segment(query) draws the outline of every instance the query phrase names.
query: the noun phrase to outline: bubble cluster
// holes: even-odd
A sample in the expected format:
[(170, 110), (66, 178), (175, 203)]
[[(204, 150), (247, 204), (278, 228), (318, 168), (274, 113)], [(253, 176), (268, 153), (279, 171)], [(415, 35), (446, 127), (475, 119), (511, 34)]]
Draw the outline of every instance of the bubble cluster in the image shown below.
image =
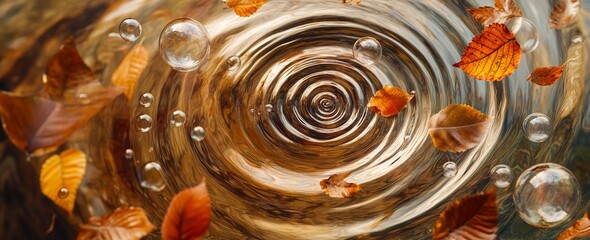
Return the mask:
[(509, 187), (513, 178), (512, 172), (509, 166), (502, 164), (499, 165), (495, 166), (490, 170), (490, 176), (491, 180), (495, 185), (496, 187), (500, 188), (504, 188)]
[(186, 115), (183, 111), (177, 110), (173, 112), (173, 113), (170, 121), (173, 126), (178, 127), (183, 126), (186, 121)]
[(382, 51), (382, 47), (380, 43), (376, 39), (372, 37), (364, 37), (357, 40), (353, 46), (353, 56), (361, 63), (369, 65), (373, 64), (378, 61), (381, 57)]
[(127, 18), (122, 21), (119, 26), (119, 33), (122, 39), (129, 42), (134, 42), (140, 38), (142, 31), (142, 27), (140, 23), (135, 19), (131, 18)]
[(190, 18), (179, 18), (172, 21), (166, 25), (160, 35), (159, 42), (160, 54), (162, 58), (169, 66), (178, 71), (191, 71), (197, 68), (208, 56), (210, 49), (209, 36), (205, 27), (195, 20)]
[(63, 199), (67, 198), (68, 197), (70, 192), (69, 192), (68, 188), (64, 187), (63, 187), (59, 189), (57, 194), (58, 198)]
[(457, 172), (457, 166), (455, 162), (450, 161), (443, 164), (443, 173), (445, 177), (450, 178), (455, 176)]
[(241, 59), (237, 56), (234, 55), (229, 58), (228, 59), (226, 63), (227, 65), (227, 69), (230, 71), (235, 71), (239, 69), (241, 65)]
[(162, 190), (165, 188), (164, 173), (159, 163), (153, 162), (148, 162), (143, 168), (141, 172), (141, 186), (143, 187), (157, 192)]
[(142, 114), (137, 117), (135, 121), (135, 126), (137, 131), (140, 132), (144, 133), (149, 131), (151, 129), (152, 125), (152, 119), (149, 115), (145, 114)]
[(195, 127), (194, 127), (191, 132), (191, 138), (194, 140), (198, 141), (202, 141), (204, 139), (205, 135), (205, 131), (203, 127), (199, 126)]
[(140, 105), (141, 105), (146, 108), (150, 107), (152, 105), (154, 98), (154, 96), (150, 93), (143, 93), (140, 97), (139, 101)]
[(546, 115), (541, 113), (532, 113), (526, 117), (523, 123), (523, 131), (526, 138), (533, 142), (538, 143), (546, 141), (549, 137), (552, 131), (552, 126), (550, 118)]

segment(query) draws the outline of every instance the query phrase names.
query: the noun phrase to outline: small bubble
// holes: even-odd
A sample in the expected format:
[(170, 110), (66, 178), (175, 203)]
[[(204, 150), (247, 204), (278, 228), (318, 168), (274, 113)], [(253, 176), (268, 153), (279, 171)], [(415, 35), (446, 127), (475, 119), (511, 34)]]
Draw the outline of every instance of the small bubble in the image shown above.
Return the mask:
[(210, 49), (209, 36), (207, 30), (198, 22), (190, 18), (179, 18), (172, 21), (166, 25), (160, 35), (159, 42), (160, 54), (162, 58), (169, 66), (178, 71), (191, 71), (195, 69), (208, 57)]
[(362, 63), (370, 65), (376, 62), (381, 58), (382, 50), (381, 44), (373, 37), (365, 37), (358, 39), (355, 43), (353, 47), (353, 54), (356, 59)]
[(146, 114), (142, 114), (137, 117), (135, 121), (136, 130), (143, 133), (147, 132), (151, 129), (152, 125), (152, 118), (148, 115)]
[(585, 39), (581, 36), (576, 36), (572, 38), (572, 43), (574, 44), (578, 44), (583, 42), (584, 40)]
[(450, 161), (443, 164), (443, 172), (445, 177), (450, 178), (455, 176), (457, 172), (457, 167), (455, 162)]
[(252, 113), (255, 113), (255, 109), (250, 109), (251, 114)]
[(532, 113), (526, 117), (523, 123), (523, 130), (526, 138), (532, 142), (539, 143), (546, 141), (549, 137), (552, 131), (552, 126), (550, 118), (546, 115), (541, 113)]
[(232, 56), (227, 60), (226, 65), (227, 63), (227, 69), (230, 71), (235, 71), (239, 69), (241, 65), (241, 59), (237, 56)]
[(198, 141), (202, 141), (204, 139), (205, 135), (205, 131), (203, 127), (199, 126), (193, 128), (191, 132), (191, 138), (194, 140)]
[(269, 113), (273, 111), (273, 105), (271, 104), (266, 104), (265, 107), (266, 112), (270, 112)]
[(154, 98), (154, 96), (150, 93), (143, 93), (140, 97), (139, 101), (142, 106), (146, 108), (150, 107), (152, 105)]
[(513, 176), (510, 167), (506, 165), (502, 164), (501, 164), (492, 168), (490, 172), (490, 177), (493, 183), (499, 188), (504, 188), (508, 187), (511, 183)]
[(125, 154), (125, 158), (129, 160), (133, 158), (134, 154), (133, 150), (131, 149), (126, 149)]
[(173, 112), (171, 120), (171, 124), (177, 127), (179, 127), (183, 125), (186, 121), (186, 114), (183, 112), (179, 110), (177, 110)]
[(411, 140), (411, 136), (410, 135), (406, 135), (405, 137), (404, 135), (404, 140), (405, 142), (409, 142)]
[(521, 47), (524, 53), (529, 53), (536, 49), (539, 43), (539, 33), (536, 26), (530, 20), (526, 18), (522, 18), (522, 22), (519, 29), (515, 32), (516, 40)]
[(58, 198), (63, 199), (64, 199), (68, 197), (70, 192), (69, 191), (66, 187), (63, 187), (59, 189), (57, 194)]
[(417, 92), (414, 90), (413, 90), (409, 93), (412, 95), (416, 95)]
[(160, 164), (155, 162), (151, 162), (146, 164), (143, 168), (141, 172), (141, 186), (145, 188), (150, 189), (157, 192), (162, 191), (165, 187), (164, 174)]
[(83, 104), (87, 104), (90, 103), (90, 99), (88, 95), (85, 93), (80, 93), (76, 96), (78, 100), (78, 101)]
[(129, 42), (134, 42), (140, 38), (142, 31), (142, 27), (140, 23), (135, 19), (129, 18), (127, 18), (120, 23), (119, 28), (119, 33), (122, 39)]

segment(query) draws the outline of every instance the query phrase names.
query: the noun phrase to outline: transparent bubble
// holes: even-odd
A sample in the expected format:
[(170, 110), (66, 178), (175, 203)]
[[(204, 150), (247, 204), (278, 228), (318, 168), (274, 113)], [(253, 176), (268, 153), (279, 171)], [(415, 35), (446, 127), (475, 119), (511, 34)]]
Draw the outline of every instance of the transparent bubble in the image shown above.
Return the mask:
[(210, 48), (209, 38), (207, 30), (198, 22), (190, 18), (179, 18), (168, 23), (164, 28), (160, 36), (159, 42), (160, 54), (164, 61), (172, 68), (179, 71), (191, 71), (197, 68), (209, 54)]
[(250, 112), (253, 113), (256, 111), (254, 109), (250, 109)]
[(140, 97), (139, 101), (142, 106), (147, 108), (151, 106), (153, 102), (154, 98), (154, 96), (150, 93), (143, 93)]
[(411, 136), (410, 135), (406, 135), (405, 137), (404, 135), (404, 140), (405, 142), (409, 142), (411, 140)]
[(576, 36), (572, 38), (572, 43), (574, 44), (578, 44), (583, 42), (584, 40), (585, 39), (581, 36)]
[(539, 33), (536, 26), (532, 22), (526, 18), (522, 18), (521, 24), (516, 32), (514, 32), (516, 37), (516, 41), (518, 42), (522, 49), (524, 53), (529, 53), (536, 49), (539, 43)]
[(133, 150), (131, 149), (126, 149), (125, 154), (125, 158), (128, 159), (128, 160), (133, 158), (134, 154)]
[(198, 141), (202, 141), (204, 139), (205, 135), (205, 131), (203, 127), (199, 126), (195, 127), (194, 127), (191, 132), (191, 138), (194, 140)]
[(237, 56), (232, 56), (227, 60), (226, 65), (227, 63), (227, 69), (230, 71), (235, 71), (239, 69), (241, 65), (241, 59)]
[(523, 130), (526, 138), (533, 142), (538, 143), (546, 141), (549, 137), (552, 131), (552, 126), (550, 118), (546, 115), (541, 113), (532, 113), (526, 117), (523, 123)]
[(414, 90), (413, 90), (409, 93), (412, 95), (416, 95), (417, 92)]
[(160, 164), (155, 162), (151, 162), (146, 164), (143, 168), (141, 172), (141, 186), (145, 188), (150, 189), (154, 191), (162, 191), (165, 187), (164, 174)]
[(142, 31), (142, 27), (140, 23), (135, 19), (129, 18), (127, 18), (120, 23), (119, 28), (119, 33), (122, 39), (129, 42), (134, 42), (140, 38)]
[(84, 104), (88, 104), (90, 103), (90, 99), (88, 95), (85, 93), (78, 93), (76, 97), (80, 103)]
[(536, 227), (545, 228), (555, 227), (568, 221), (577, 210), (580, 202), (580, 187), (577, 180), (569, 170), (560, 165), (552, 163), (542, 163), (531, 167), (523, 172), (519, 177), (515, 185), (515, 189), (513, 195), (514, 204), (521, 218), (528, 223)]
[(148, 115), (146, 114), (142, 114), (137, 117), (135, 121), (136, 130), (143, 133), (147, 132), (151, 129), (152, 125), (152, 118)]
[(382, 52), (382, 47), (380, 43), (374, 38), (370, 37), (365, 37), (358, 39), (355, 43), (353, 47), (353, 54), (356, 59), (361, 63), (370, 65), (376, 62), (380, 59)]
[(69, 191), (66, 187), (63, 187), (59, 189), (57, 194), (58, 198), (63, 199), (64, 199), (68, 197), (70, 192)]
[(171, 120), (170, 119), (171, 124), (177, 127), (179, 127), (183, 125), (186, 121), (186, 114), (183, 112), (179, 110), (177, 110), (173, 112)]
[(271, 104), (266, 104), (265, 107), (266, 112), (272, 112), (273, 110), (273, 105)]
[(501, 164), (492, 168), (490, 172), (490, 177), (493, 183), (499, 188), (505, 188), (509, 186), (513, 178), (513, 176), (510, 167), (506, 165), (502, 164)]
[(443, 172), (445, 177), (450, 178), (455, 176), (457, 172), (457, 166), (455, 162), (450, 161), (443, 164)]

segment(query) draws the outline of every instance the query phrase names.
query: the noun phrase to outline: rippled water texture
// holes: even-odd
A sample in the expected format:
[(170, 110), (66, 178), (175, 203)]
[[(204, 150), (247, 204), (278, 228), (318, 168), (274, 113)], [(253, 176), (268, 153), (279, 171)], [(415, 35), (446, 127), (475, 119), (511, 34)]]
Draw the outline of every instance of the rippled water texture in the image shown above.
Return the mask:
[[(146, 0), (126, 3), (94, 1), (90, 4), (35, 5), (22, 1), (0, 3), (0, 20), (10, 27), (1, 30), (3, 58), (0, 62), (3, 90), (28, 91), (40, 86), (44, 65), (66, 36), (74, 33), (85, 62), (98, 71), (105, 83), (132, 44), (118, 39), (119, 22), (127, 18), (136, 18), (142, 25), (141, 41), (148, 49), (151, 58), (136, 87), (130, 109), (121, 98), (71, 139), (69, 145), (86, 151), (91, 158), (85, 179), (79, 190), (75, 219), (82, 221), (92, 215), (102, 215), (121, 205), (143, 206), (154, 224), (159, 227), (172, 196), (180, 190), (197, 184), (205, 176), (212, 201), (213, 217), (208, 237), (214, 239), (428, 239), (434, 222), (447, 203), (459, 197), (480, 191), (491, 185), (490, 170), (499, 163), (509, 165), (515, 178), (509, 187), (498, 189), (500, 224), (499, 239), (553, 239), (565, 226), (553, 229), (539, 229), (526, 224), (517, 214), (512, 199), (515, 179), (526, 169), (536, 163), (553, 162), (569, 168), (577, 178), (582, 189), (581, 207), (573, 216), (579, 216), (588, 209), (590, 174), (590, 128), (589, 69), (588, 13), (590, 1), (582, 1), (582, 9), (571, 26), (561, 31), (550, 30), (547, 26), (550, 11), (555, 1), (522, 0), (517, 2), (540, 35), (538, 46), (534, 51), (524, 54), (519, 67), (513, 75), (500, 82), (491, 83), (472, 79), (451, 65), (458, 61), (467, 44), (482, 29), (464, 9), (493, 4), (493, 1), (365, 0), (359, 6), (343, 4), (338, 0), (270, 1), (250, 18), (240, 18), (217, 1), (168, 1)], [(434, 148), (428, 136), (427, 122), (430, 116), (452, 103), (468, 104), (495, 118), (482, 144), (462, 154), (443, 153)], [(210, 53), (194, 72), (179, 72), (171, 69), (160, 57), (158, 39), (166, 23), (180, 17), (191, 17), (202, 23), (210, 37)], [(389, 84), (417, 93), (408, 107), (395, 117), (383, 118), (367, 109), (366, 104), (376, 91)], [(351, 171), (346, 181), (360, 184), (363, 189), (351, 199), (333, 199), (323, 194), (318, 183), (333, 174)], [(565, 59), (569, 49), (581, 57), (569, 62), (562, 79), (551, 87), (539, 87), (525, 80), (534, 67), (560, 65)], [(552, 133), (544, 143), (533, 143), (523, 133), (523, 120), (534, 112), (544, 113), (551, 119)], [(361, 63), (353, 57), (353, 45), (360, 37), (372, 37), (382, 45), (382, 57), (373, 64)], [(445, 177), (442, 165), (449, 161), (457, 163), (455, 177)], [(185, 113), (184, 124), (179, 124), (175, 110)], [(157, 239), (160, 231), (154, 231), (147, 238)], [(33, 50), (17, 52), (23, 44)], [(32, 9), (49, 13), (38, 17)]]

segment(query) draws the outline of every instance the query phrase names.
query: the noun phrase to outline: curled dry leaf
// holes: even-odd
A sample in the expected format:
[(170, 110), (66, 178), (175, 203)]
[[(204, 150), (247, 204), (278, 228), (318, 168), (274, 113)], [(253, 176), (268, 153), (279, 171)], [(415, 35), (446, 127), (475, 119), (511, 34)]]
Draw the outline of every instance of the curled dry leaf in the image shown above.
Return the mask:
[(337, 174), (331, 175), (328, 179), (324, 179), (320, 181), (320, 186), (323, 192), (330, 197), (335, 198), (348, 198), (354, 196), (357, 192), (361, 190), (360, 186), (354, 183), (348, 183), (343, 180), (352, 173), (348, 172), (347, 173)]
[(453, 65), (465, 71), (468, 75), (480, 80), (497, 81), (502, 79), (507, 76), (511, 75), (519, 65), (522, 53), (520, 46), (515, 39), (515, 35), (510, 32), (506, 25), (495, 23), (484, 28), (481, 34), (473, 38), (471, 43), (467, 47), (462, 56), (461, 61)]
[(529, 81), (541, 86), (546, 86), (554, 84), (561, 76), (564, 70), (564, 66), (562, 64), (562, 66), (540, 67), (536, 68), (532, 71), (527, 79)]
[(233, 8), (234, 11), (238, 16), (243, 17), (247, 17), (253, 14), (267, 2), (267, 0), (228, 0), (226, 5), (230, 8)]
[(498, 219), (496, 201), (496, 190), (493, 186), (484, 193), (469, 196), (456, 200), (443, 211), (436, 222), (432, 232), (434, 240), (445, 239), (460, 239), (483, 240), (494, 239), (497, 231)]
[(406, 108), (407, 103), (411, 100), (414, 96), (397, 87), (393, 87), (388, 85), (376, 92), (375, 96), (370, 99), (367, 106), (373, 111), (377, 114), (381, 113), (381, 115), (385, 117), (389, 117), (398, 114), (402, 109)]
[[(64, 151), (59, 155), (53, 155), (43, 164), (40, 175), (40, 184), (42, 192), (57, 205), (59, 206), (71, 214), (73, 210), (76, 198), (77, 190), (85, 173), (87, 160), (85, 154), (78, 150), (69, 149)], [(65, 188), (64, 192), (59, 192), (64, 188)]]
[(576, 221), (573, 226), (572, 226), (565, 230), (559, 235), (558, 240), (572, 240), (576, 238), (586, 237), (590, 237), (590, 219), (588, 218), (588, 214), (589, 213), (585, 212), (583, 217)]
[(139, 240), (153, 230), (155, 227), (149, 220), (145, 212), (142, 208), (134, 207), (121, 207), (123, 208), (118, 208), (111, 214), (102, 218), (91, 218), (87, 224), (81, 225), (77, 238), (79, 240), (116, 240), (120, 239), (133, 240)]
[(571, 19), (573, 19), (579, 10), (580, 6), (580, 0), (562, 0), (552, 9), (551, 16), (549, 22), (549, 28), (556, 29), (560, 29), (569, 23)]
[(429, 133), (435, 147), (442, 151), (458, 152), (462, 152), (477, 146), (484, 137), (488, 130), (491, 124), (491, 118), (471, 106), (463, 104), (451, 104), (440, 111), (429, 119)]
[(140, 76), (144, 69), (147, 65), (148, 61), (148, 51), (143, 45), (139, 44), (133, 48), (123, 60), (113, 74), (112, 81), (114, 85), (119, 86), (126, 87), (127, 89), (124, 93), (130, 101), (132, 98), (134, 89), (137, 82)]
[(167, 240), (194, 239), (201, 237), (208, 229), (210, 223), (211, 213), (211, 208), (209, 196), (204, 179), (198, 186), (184, 190), (177, 194), (172, 200), (169, 206), (162, 225), (162, 239)]
[(467, 11), (475, 18), (475, 20), (484, 26), (486, 26), (495, 23), (505, 23), (508, 19), (516, 17), (522, 17), (522, 12), (517, 4), (512, 0), (495, 0), (495, 7), (482, 7), (475, 9), (471, 9)]

